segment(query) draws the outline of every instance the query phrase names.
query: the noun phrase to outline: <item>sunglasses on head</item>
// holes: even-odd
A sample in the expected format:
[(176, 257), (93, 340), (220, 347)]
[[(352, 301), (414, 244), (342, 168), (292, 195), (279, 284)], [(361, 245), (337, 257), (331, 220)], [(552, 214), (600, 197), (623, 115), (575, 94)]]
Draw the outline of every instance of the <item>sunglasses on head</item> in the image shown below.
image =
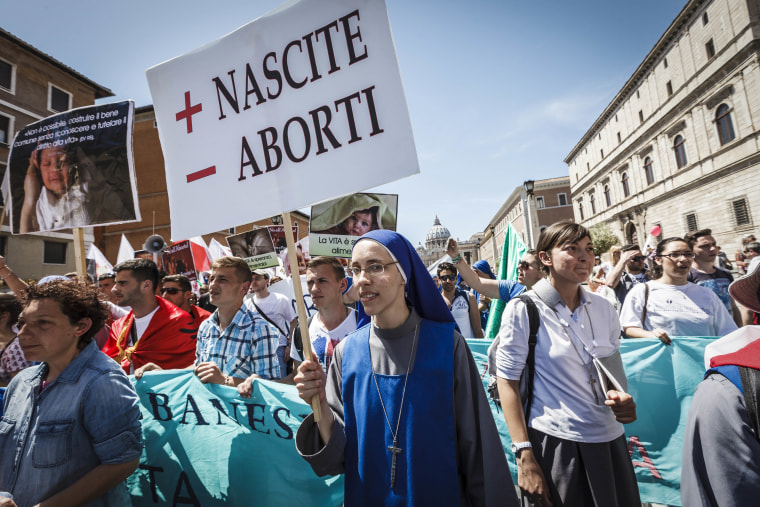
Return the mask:
[(162, 288), (161, 290), (161, 294), (167, 293), (171, 295), (175, 295), (179, 293), (181, 290), (182, 289), (174, 288)]
[(455, 281), (456, 279), (456, 275), (442, 275), (438, 277), (440, 278), (439, 279), (443, 281)]

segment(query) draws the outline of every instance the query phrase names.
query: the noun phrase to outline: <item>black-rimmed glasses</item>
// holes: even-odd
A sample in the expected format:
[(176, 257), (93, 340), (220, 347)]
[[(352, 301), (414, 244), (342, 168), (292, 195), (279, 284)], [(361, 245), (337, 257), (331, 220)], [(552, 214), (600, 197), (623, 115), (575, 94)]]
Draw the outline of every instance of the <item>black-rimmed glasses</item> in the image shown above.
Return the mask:
[(370, 264), (364, 268), (353, 266), (349, 268), (350, 273), (355, 277), (358, 277), (363, 270), (367, 276), (376, 276), (381, 274), (385, 272), (385, 267), (398, 263), (398, 261), (394, 261), (386, 264), (374, 263), (376, 264)]

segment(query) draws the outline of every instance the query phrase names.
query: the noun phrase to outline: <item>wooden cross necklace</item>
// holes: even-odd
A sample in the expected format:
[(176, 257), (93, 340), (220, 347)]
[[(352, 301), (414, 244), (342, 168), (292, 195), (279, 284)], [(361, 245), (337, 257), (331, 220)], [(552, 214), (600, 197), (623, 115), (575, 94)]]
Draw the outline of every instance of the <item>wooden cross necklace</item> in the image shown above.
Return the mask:
[(372, 376), (375, 383), (378, 394), (386, 421), (393, 438), (392, 446), (387, 447), (388, 451), (392, 454), (391, 477), (391, 489), (393, 490), (395, 483), (397, 464), (397, 458), (399, 454), (403, 452), (403, 448), (398, 447), (398, 436), (404, 403), (407, 383), (411, 367), (411, 363), (415, 352), (415, 347), (417, 340), (419, 328), (419, 322), (415, 329), (409, 360), (402, 393), (402, 399), (400, 405), (395, 433), (393, 430), (389, 418), (377, 380), (375, 372), (372, 366)]

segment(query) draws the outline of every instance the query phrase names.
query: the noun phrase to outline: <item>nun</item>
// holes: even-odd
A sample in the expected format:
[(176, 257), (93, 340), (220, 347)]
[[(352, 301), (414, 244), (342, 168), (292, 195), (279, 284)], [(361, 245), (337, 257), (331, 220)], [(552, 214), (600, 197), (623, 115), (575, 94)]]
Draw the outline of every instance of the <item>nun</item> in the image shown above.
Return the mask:
[(301, 398), (309, 403), (315, 395), (319, 398), (321, 419), (317, 424), (311, 414), (303, 421), (296, 435), (296, 448), (319, 476), (345, 474), (345, 505), (420, 505), (507, 506), (518, 505), (505, 456), (478, 371), (468, 347), (421, 260), (407, 239), (390, 230), (376, 230), (363, 235), (354, 245), (350, 267), (361, 303), (372, 322), (346, 337), (336, 348), (327, 376), (316, 362), (303, 361), (294, 380)]

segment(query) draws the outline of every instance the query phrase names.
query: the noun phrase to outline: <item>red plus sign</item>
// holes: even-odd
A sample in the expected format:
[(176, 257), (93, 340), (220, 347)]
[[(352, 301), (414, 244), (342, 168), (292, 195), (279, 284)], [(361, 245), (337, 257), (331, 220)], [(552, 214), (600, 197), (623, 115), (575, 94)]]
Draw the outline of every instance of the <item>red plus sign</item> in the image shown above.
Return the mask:
[(176, 121), (179, 121), (185, 119), (187, 123), (187, 133), (191, 133), (193, 131), (192, 120), (192, 115), (198, 113), (202, 110), (202, 104), (198, 104), (194, 106), (191, 106), (190, 101), (190, 92), (186, 91), (184, 95), (185, 101), (185, 110), (176, 113)]

